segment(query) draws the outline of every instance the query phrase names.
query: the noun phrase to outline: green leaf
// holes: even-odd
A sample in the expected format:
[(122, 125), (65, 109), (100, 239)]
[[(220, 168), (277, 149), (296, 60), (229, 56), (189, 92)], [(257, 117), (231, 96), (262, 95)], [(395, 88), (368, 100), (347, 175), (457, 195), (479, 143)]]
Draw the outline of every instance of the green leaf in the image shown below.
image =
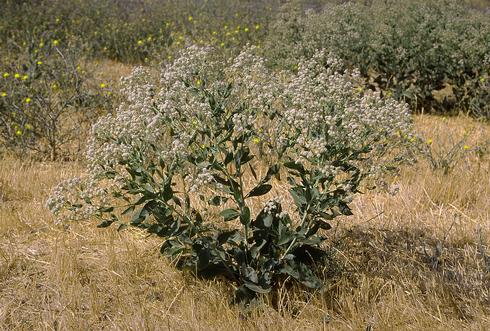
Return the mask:
[(229, 208), (231, 209), (226, 209), (219, 213), (224, 219), (224, 221), (230, 221), (235, 219), (239, 217), (240, 215), (239, 211), (235, 210), (237, 209)]
[(226, 202), (229, 199), (226, 197), (218, 196), (214, 196), (214, 197), (208, 200), (209, 205), (218, 206)]
[(263, 179), (262, 182), (264, 183), (269, 181), (273, 176), (277, 176), (279, 174), (280, 166), (277, 164), (274, 165), (270, 167), (269, 168), (266, 175)]
[(257, 175), (255, 171), (253, 166), (250, 164), (249, 163), (249, 167), (253, 176), (256, 181), (257, 179)]
[(296, 205), (301, 208), (301, 207), (305, 205), (307, 201), (304, 195), (303, 196), (303, 192), (298, 192), (299, 190), (294, 189), (290, 189), (290, 193)]
[(247, 225), (250, 224), (251, 219), (251, 215), (250, 210), (248, 207), (244, 207), (240, 216), (240, 221), (243, 225)]
[(105, 228), (110, 226), (114, 221), (112, 220), (104, 220), (104, 221), (100, 223), (97, 227), (100, 228)]
[(121, 215), (125, 215), (133, 212), (135, 208), (136, 207), (132, 205), (132, 206), (129, 207), (122, 212)]
[(266, 194), (272, 189), (272, 185), (268, 184), (261, 184), (252, 189), (246, 196), (246, 198), (257, 196), (261, 196)]
[(263, 287), (258, 284), (255, 284), (251, 282), (247, 281), (245, 281), (244, 284), (244, 286), (253, 291), (257, 293), (266, 294), (270, 292), (271, 291), (271, 287)]
[(289, 161), (291, 162), (286, 162), (285, 161), (284, 166), (290, 169), (296, 170), (301, 174), (305, 174), (306, 172), (302, 164), (299, 164), (293, 161)]

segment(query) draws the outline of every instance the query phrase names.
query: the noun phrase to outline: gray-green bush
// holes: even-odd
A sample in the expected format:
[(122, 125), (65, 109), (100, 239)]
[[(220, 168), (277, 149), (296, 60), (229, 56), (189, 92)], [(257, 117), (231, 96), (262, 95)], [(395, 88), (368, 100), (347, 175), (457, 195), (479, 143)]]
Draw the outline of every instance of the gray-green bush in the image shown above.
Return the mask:
[(406, 101), (417, 111), (466, 112), (476, 116), (490, 117), (490, 17), (483, 12), (469, 9), (459, 2), (446, 0), (426, 1), (413, 0), (409, 1), (373, 1), (370, 6), (351, 2), (339, 5), (328, 5), (322, 11), (305, 13), (300, 10), (291, 11), (290, 6), (280, 15), (272, 26), (265, 49), (271, 63), (276, 66), (294, 68), (301, 56), (312, 56), (315, 49), (323, 48), (341, 58), (347, 63), (360, 69), (367, 86)]

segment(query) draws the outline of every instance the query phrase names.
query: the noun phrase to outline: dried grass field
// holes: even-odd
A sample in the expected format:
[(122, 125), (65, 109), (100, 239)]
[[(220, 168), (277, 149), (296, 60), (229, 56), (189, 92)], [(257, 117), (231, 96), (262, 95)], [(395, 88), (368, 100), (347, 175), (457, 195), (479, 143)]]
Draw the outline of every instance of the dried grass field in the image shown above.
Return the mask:
[[(317, 330), (488, 330), (490, 326), (490, 248), (490, 163), (487, 157), (474, 156), (460, 160), (449, 174), (432, 170), (423, 158), (415, 166), (402, 169), (399, 175), (391, 179), (386, 190), (375, 190), (354, 200), (354, 216), (337, 221), (326, 244), (334, 255), (336, 263), (324, 289), (314, 292), (299, 288), (281, 289), (275, 297), (265, 297), (266, 304), (251, 306), (246, 314), (228, 302), (231, 287), (220, 281), (202, 281), (179, 271), (158, 252), (161, 240), (134, 229), (122, 231), (98, 229), (93, 222), (55, 224), (53, 217), (45, 207), (45, 201), (52, 186), (61, 180), (80, 173), (81, 165), (77, 163), (34, 163), (8, 158), (0, 160), (0, 330)], [(434, 149), (450, 146), (454, 138), (470, 128), (474, 133), (467, 146), (490, 139), (490, 127), (470, 119), (417, 116), (415, 120), (417, 131), (432, 139)], [(272, 309), (269, 301), (273, 301), (277, 309)]]

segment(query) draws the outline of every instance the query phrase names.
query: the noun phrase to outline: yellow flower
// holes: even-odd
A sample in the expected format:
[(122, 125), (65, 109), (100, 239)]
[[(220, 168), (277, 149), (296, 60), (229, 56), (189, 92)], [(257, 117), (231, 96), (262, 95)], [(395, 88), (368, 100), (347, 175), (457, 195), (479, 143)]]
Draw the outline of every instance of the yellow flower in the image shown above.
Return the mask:
[(33, 127), (29, 124), (25, 124), (24, 127), (26, 130), (32, 130)]
[(212, 31), (212, 35), (217, 35), (217, 31)]
[(9, 73), (5, 72), (3, 75), (4, 78), (7, 78), (11, 75)]
[(28, 97), (25, 99), (25, 103), (29, 104), (30, 102), (31, 104), (31, 100), (32, 101), (30, 97)]
[(463, 149), (465, 150), (469, 150), (470, 148), (470, 146), (466, 145), (464, 145)]
[(44, 47), (44, 42), (41, 42), (39, 45), (40, 48)]
[(357, 89), (357, 90), (360, 94), (363, 90), (363, 87), (359, 86)]
[(224, 47), (225, 45), (224, 41), (223, 43), (222, 41), (220, 44), (221, 47)]
[(244, 32), (249, 32), (249, 28), (247, 27), (245, 27), (244, 30)]
[(17, 136), (21, 136), (22, 135), (22, 131), (19, 129), (17, 129), (15, 133)]
[(258, 144), (260, 142), (260, 138), (256, 137), (255, 137), (251, 140), (256, 144)]
[(2, 91), (0, 95), (2, 96), (0, 97), (6, 97), (7, 95), (7, 93), (3, 91), (3, 93)]
[(56, 20), (56, 23), (60, 23), (61, 19), (60, 21), (60, 18), (56, 18), (55, 22)]
[(39, 60), (39, 61), (36, 62), (37, 65), (42, 65), (43, 63), (43, 62)]
[(57, 83), (53, 83), (52, 82), (51, 87), (53, 90), (57, 90), (58, 88), (58, 87)]
[(224, 29), (227, 30), (228, 29), (228, 25), (224, 25)]
[(196, 85), (200, 86), (202, 82), (200, 81), (202, 80), (198, 79), (196, 81)]
[(481, 76), (480, 78), (480, 82), (484, 83), (485, 81), (485, 77)]
[(255, 26), (255, 30), (259, 30), (260, 28), (260, 24), (256, 24)]
[(433, 140), (431, 139), (427, 139), (426, 143), (429, 145), (431, 145), (433, 142)]
[(139, 46), (143, 45), (144, 41), (143, 43), (143, 40), (138, 40), (137, 43)]
[(14, 78), (18, 79), (19, 77), (20, 79), (20, 74), (19, 73), (15, 73), (14, 76)]
[(59, 42), (58, 40), (53, 40), (53, 44), (54, 46), (58, 46)]
[(24, 80), (24, 81), (28, 79), (30, 77), (26, 74), (22, 76), (22, 80)]
[(101, 87), (99, 88), (103, 88), (102, 89), (106, 87), (106, 84), (105, 83), (101, 83), (99, 86)]
[(193, 21), (193, 16), (191, 15), (188, 16), (188, 21)]

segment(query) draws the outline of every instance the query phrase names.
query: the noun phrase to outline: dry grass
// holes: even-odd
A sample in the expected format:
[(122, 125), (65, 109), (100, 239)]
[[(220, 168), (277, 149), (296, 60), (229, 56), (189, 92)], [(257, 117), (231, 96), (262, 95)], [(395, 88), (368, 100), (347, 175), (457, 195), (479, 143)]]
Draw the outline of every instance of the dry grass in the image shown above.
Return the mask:
[[(392, 182), (400, 186), (399, 193), (394, 196), (383, 191), (372, 192), (356, 199), (354, 208), (356, 216), (339, 221), (331, 232), (330, 248), (336, 258), (324, 292), (308, 293), (299, 288), (278, 294), (279, 308), (274, 310), (267, 302), (252, 309), (246, 314), (228, 303), (230, 288), (220, 282), (198, 281), (174, 269), (158, 252), (160, 240), (134, 230), (119, 233), (112, 229), (97, 229), (93, 223), (56, 225), (44, 205), (50, 186), (81, 171), (79, 164), (31, 163), (10, 159), (0, 160), (0, 330), (95, 330), (99, 329), (132, 330), (226, 330), (246, 329), (329, 330), (369, 329), (386, 330), (400, 329), (429, 330), (490, 329), (490, 256), (488, 250), (490, 235), (490, 165), (488, 158), (475, 157), (460, 161), (449, 175), (433, 171), (424, 160), (412, 168), (405, 168)], [(452, 138), (470, 126), (482, 127), (469, 144), (490, 140), (490, 127), (462, 118), (445, 120), (432, 117), (418, 117), (416, 121), (418, 129), (433, 139), (435, 145), (449, 144)]]

